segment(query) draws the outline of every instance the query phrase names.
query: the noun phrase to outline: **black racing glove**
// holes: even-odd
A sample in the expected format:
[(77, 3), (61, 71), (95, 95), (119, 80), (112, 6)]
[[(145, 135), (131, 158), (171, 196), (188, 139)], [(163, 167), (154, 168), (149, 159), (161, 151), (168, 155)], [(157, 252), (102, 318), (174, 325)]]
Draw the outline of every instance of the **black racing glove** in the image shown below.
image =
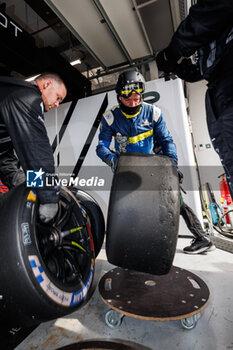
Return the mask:
[(174, 73), (177, 63), (177, 61), (172, 54), (171, 54), (169, 49), (168, 48), (159, 52), (156, 57), (156, 61), (158, 69), (158, 70), (162, 71), (166, 73)]
[(183, 182), (183, 177), (184, 177), (182, 172), (178, 169), (177, 170), (179, 182), (179, 184), (182, 184)]
[(203, 78), (200, 72), (199, 66), (197, 63), (193, 63), (191, 59), (189, 58), (187, 59), (183, 59), (181, 63), (176, 65), (175, 69), (175, 73), (179, 78), (188, 82), (195, 82), (203, 79)]
[(183, 182), (184, 175), (183, 174), (178, 168), (177, 170), (179, 183), (181, 191), (185, 193), (186, 195), (186, 192), (181, 185)]

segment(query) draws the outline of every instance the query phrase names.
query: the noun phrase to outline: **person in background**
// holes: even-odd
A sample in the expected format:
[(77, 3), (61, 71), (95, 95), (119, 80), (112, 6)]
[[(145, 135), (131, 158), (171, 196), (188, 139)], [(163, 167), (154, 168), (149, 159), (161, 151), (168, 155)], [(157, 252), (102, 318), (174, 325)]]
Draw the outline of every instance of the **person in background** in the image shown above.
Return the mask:
[[(66, 87), (62, 79), (56, 73), (42, 73), (32, 83), (26, 82), (20, 79), (11, 77), (0, 77), (0, 178), (4, 185), (11, 189), (25, 181), (25, 174), (27, 170), (37, 170), (41, 169), (46, 173), (54, 173), (54, 163), (52, 147), (50, 145), (46, 129), (44, 123), (44, 111), (46, 112), (53, 108), (58, 107), (65, 97), (67, 93)], [(58, 209), (59, 189), (55, 187), (36, 188), (40, 203), (39, 210), (40, 219), (46, 223), (53, 219), (56, 214)]]
[(173, 73), (182, 79), (188, 82), (194, 82), (203, 79), (207, 80), (208, 84), (205, 101), (206, 108), (207, 122), (209, 133), (213, 146), (219, 157), (225, 171), (232, 199), (233, 199), (233, 145), (232, 141), (233, 137), (233, 0), (197, 0), (196, 4), (190, 7), (189, 15), (181, 23), (174, 34), (168, 47), (157, 54), (156, 59), (158, 69), (168, 74)]
[[(172, 158), (176, 166), (178, 162), (176, 147), (172, 137), (167, 127), (162, 111), (154, 105), (143, 102), (143, 94), (145, 87), (145, 80), (141, 73), (136, 71), (127, 71), (120, 74), (116, 86), (116, 93), (119, 104), (104, 113), (101, 121), (99, 137), (99, 141), (96, 150), (97, 155), (104, 162), (110, 166), (114, 172), (117, 164), (118, 154), (126, 152), (134, 152), (152, 154), (156, 142), (161, 147), (162, 154)], [(193, 254), (212, 250), (215, 248), (212, 242), (206, 237), (199, 221), (192, 210), (184, 203), (181, 204), (181, 214), (195, 238), (190, 247), (185, 247), (183, 252)], [(110, 149), (110, 147), (113, 137), (115, 141), (115, 150)], [(180, 174), (180, 182), (182, 176)]]

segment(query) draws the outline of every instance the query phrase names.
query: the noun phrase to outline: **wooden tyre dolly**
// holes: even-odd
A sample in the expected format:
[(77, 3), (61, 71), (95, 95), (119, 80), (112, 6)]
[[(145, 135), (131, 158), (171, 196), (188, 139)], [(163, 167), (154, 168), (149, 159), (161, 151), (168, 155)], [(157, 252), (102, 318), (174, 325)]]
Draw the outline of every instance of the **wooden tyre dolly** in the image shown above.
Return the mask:
[(118, 267), (106, 273), (101, 279), (99, 283), (99, 292), (104, 303), (112, 308), (105, 314), (105, 322), (111, 328), (116, 328), (120, 326), (122, 319), (125, 315), (135, 318), (151, 321), (167, 321), (180, 320), (182, 325), (186, 330), (190, 330), (195, 327), (200, 316), (201, 311), (207, 306), (209, 299), (209, 290), (204, 281), (194, 274), (184, 269), (173, 266), (168, 274), (160, 276), (139, 272)]

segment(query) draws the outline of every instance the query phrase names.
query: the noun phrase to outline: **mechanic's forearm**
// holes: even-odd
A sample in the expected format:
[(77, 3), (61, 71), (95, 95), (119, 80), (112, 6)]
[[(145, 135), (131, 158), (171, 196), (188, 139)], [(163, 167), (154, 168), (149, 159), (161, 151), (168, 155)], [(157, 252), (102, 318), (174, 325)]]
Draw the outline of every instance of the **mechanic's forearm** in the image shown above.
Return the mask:
[(178, 61), (180, 57), (189, 57), (198, 49), (204, 46), (208, 43), (216, 39), (226, 26), (232, 23), (233, 9), (233, 0), (207, 0), (203, 1), (200, 1), (190, 8), (189, 14), (184, 21), (182, 21), (174, 35), (170, 44), (167, 49), (167, 52), (170, 57), (172, 56), (174, 61)]

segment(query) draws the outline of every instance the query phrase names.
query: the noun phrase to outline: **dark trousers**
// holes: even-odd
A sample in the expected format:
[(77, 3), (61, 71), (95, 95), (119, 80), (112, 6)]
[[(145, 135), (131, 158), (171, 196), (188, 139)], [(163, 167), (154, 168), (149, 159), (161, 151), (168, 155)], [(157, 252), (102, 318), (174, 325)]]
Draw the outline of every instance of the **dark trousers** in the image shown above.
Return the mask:
[(217, 82), (209, 84), (209, 86), (206, 95), (206, 106), (207, 122), (209, 133), (213, 146), (215, 150), (218, 154), (225, 172), (231, 195), (233, 199), (233, 75), (231, 72), (229, 76)]
[(180, 210), (180, 214), (183, 218), (187, 226), (190, 231), (194, 236), (196, 238), (205, 236), (205, 233), (203, 229), (199, 220), (193, 211), (186, 203), (182, 202), (182, 204)]

